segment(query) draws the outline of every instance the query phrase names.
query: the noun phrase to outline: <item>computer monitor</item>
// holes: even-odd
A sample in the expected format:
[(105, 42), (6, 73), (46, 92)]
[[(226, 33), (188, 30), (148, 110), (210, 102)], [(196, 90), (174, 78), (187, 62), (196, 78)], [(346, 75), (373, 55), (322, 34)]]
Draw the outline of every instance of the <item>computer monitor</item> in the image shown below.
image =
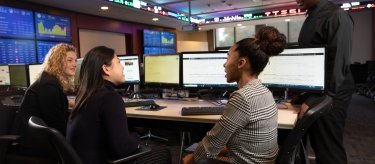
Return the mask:
[(180, 63), (179, 58), (180, 58), (179, 54), (173, 54), (153, 55), (149, 55), (145, 54), (144, 57), (144, 76), (145, 80), (144, 81), (146, 85), (171, 85), (178, 86), (179, 84)]
[(28, 85), (27, 73), (27, 69), (26, 65), (8, 65), (9, 67), (10, 80), (10, 84), (13, 86), (22, 87), (27, 87)]
[(74, 79), (74, 83), (77, 87), (79, 85), (79, 81), (80, 71), (83, 59), (84, 58), (79, 58), (78, 60), (77, 58), (76, 71)]
[(29, 77), (28, 80), (29, 78), (28, 84), (31, 85), (38, 79), (41, 74), (43, 70), (43, 68), (42, 64), (30, 64), (32, 65), (28, 65), (28, 73)]
[(225, 75), (225, 70), (223, 66), (227, 59), (227, 52), (182, 52), (182, 83), (183, 87), (197, 87), (202, 88), (223, 87), (221, 88), (230, 87), (234, 87), (238, 85), (235, 83), (227, 83)]
[(282, 53), (277, 56), (270, 57), (269, 62), (262, 73), (258, 77), (262, 82), (265, 85), (272, 88), (281, 88), (301, 90), (315, 91), (320, 92), (324, 92), (325, 86), (325, 47), (308, 48), (304, 48), (296, 47), (294, 48), (289, 48), (285, 49)]
[(139, 60), (138, 56), (120, 56), (118, 57), (120, 61), (120, 62), (123, 66), (124, 67), (125, 83), (139, 84), (140, 82), (140, 77), (139, 64)]
[(9, 69), (8, 65), (0, 65), (0, 85), (10, 85), (10, 78)]

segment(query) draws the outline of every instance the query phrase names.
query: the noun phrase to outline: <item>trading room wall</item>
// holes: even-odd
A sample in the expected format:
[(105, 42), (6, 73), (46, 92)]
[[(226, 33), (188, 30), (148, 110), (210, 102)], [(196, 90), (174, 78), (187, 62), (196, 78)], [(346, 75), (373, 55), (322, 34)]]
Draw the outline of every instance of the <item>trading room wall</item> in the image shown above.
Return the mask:
[(355, 62), (364, 63), (368, 60), (374, 60), (373, 55), (372, 49), (373, 49), (373, 17), (373, 13), (372, 15), (373, 10), (367, 9), (363, 10), (354, 12), (350, 12), (355, 24), (354, 25), (353, 39), (352, 50), (352, 57), (351, 59), (352, 63)]
[(87, 52), (92, 48), (98, 46), (106, 46), (114, 49), (117, 55), (118, 54), (126, 54), (126, 42), (125, 35), (122, 33), (105, 32), (101, 31), (92, 30), (80, 29), (79, 32), (79, 37), (80, 53), (80, 57), (84, 57)]

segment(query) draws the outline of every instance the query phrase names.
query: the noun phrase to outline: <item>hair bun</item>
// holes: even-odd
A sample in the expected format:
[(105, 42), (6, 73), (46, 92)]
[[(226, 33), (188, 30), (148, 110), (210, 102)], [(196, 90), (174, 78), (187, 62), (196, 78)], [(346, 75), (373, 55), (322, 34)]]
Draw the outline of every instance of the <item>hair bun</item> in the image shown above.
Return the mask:
[(281, 33), (275, 28), (271, 26), (266, 26), (258, 30), (257, 34), (256, 32), (254, 43), (258, 45), (257, 47), (264, 52), (269, 56), (273, 56), (277, 55), (283, 51), (286, 45), (286, 39), (285, 35)]

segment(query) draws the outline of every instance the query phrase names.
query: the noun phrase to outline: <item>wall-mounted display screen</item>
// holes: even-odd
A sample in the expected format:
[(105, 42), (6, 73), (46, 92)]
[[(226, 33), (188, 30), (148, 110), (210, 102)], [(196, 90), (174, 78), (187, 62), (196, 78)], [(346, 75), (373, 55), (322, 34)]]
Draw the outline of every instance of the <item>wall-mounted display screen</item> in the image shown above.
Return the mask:
[(70, 19), (66, 17), (63, 17), (59, 16), (36, 12), (35, 15), (36, 36), (37, 39), (53, 40), (62, 41), (70, 41), (71, 39)]
[(143, 54), (171, 54), (176, 53), (176, 36), (174, 33), (168, 32), (163, 32), (151, 30), (144, 29), (143, 32), (143, 45), (144, 49)]
[(61, 42), (44, 41), (39, 41), (38, 39), (37, 43), (37, 47), (38, 63), (43, 63), (44, 61), (44, 59), (50, 48), (59, 43)]
[(144, 54), (161, 54), (161, 48), (159, 47), (144, 47)]
[(143, 40), (144, 44), (142, 45), (147, 46), (158, 46), (156, 47), (160, 46), (161, 40), (161, 36), (159, 31), (148, 30), (146, 29), (144, 30), (143, 31)]
[(36, 52), (35, 47), (34, 40), (28, 40), (8, 39), (0, 39), (0, 64), (19, 64), (17, 63), (29, 64), (36, 63)]
[(175, 38), (176, 38), (174, 33), (166, 32), (161, 32), (161, 46), (164, 47), (175, 47)]
[(24, 38), (33, 39), (34, 37), (33, 13), (32, 11), (31, 11), (3, 6), (0, 6), (0, 36), (5, 37), (9, 37)]

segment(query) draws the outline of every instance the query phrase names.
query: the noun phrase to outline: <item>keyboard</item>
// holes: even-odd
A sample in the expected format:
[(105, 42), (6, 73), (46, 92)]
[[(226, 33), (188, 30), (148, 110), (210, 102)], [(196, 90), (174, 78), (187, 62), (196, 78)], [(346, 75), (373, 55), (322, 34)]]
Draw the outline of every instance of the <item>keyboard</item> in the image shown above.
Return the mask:
[(153, 105), (157, 104), (153, 101), (155, 100), (142, 100), (136, 99), (133, 99), (129, 100), (124, 100), (125, 104), (125, 107), (132, 107), (147, 106)]
[(217, 106), (213, 107), (183, 107), (181, 111), (181, 115), (183, 116), (194, 115), (220, 115), (222, 114), (224, 110), (224, 106)]

